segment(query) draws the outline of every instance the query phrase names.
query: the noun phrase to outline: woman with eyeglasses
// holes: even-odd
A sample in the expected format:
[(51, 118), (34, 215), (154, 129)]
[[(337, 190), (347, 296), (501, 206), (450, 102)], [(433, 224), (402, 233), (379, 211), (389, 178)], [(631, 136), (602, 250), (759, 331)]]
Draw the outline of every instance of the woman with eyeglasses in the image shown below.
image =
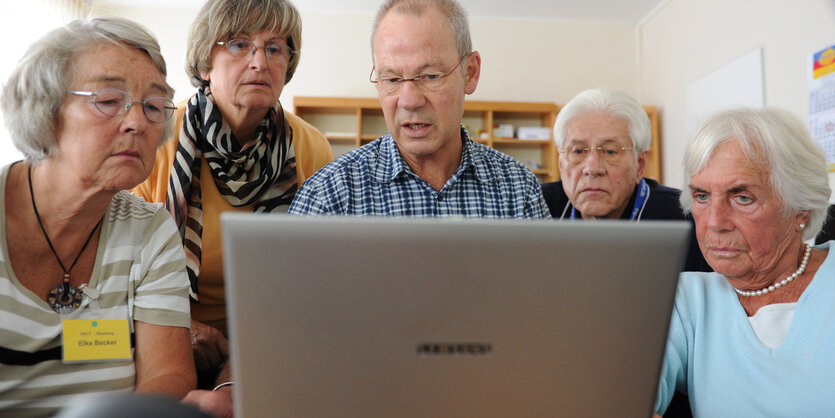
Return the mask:
[(180, 399), (197, 385), (189, 333), (190, 319), (185, 259), (176, 227), (168, 212), (126, 192), (144, 180), (152, 169), (157, 148), (172, 130), (172, 89), (167, 85), (165, 63), (155, 38), (141, 26), (118, 17), (75, 21), (51, 32), (30, 47), (3, 88), (0, 106), (15, 145), (25, 156), (25, 160), (0, 168), (0, 416), (51, 415), (79, 394), (131, 391), (162, 394)]
[(193, 342), (201, 387), (219, 390), (213, 394), (197, 392), (193, 396), (228, 397), (231, 386), (228, 366), (217, 376), (218, 368), (227, 358), (225, 302), (219, 215), (227, 211), (262, 212), (285, 212), (304, 180), (334, 158), (329, 144), (320, 132), (283, 108), (279, 100), (283, 87), (292, 78), (299, 61), (301, 42), (301, 18), (294, 6), (286, 0), (209, 0), (199, 12), (191, 28), (187, 49), (187, 72), (197, 91), (187, 102), (179, 104), (174, 117), (177, 124), (173, 139), (160, 150), (151, 177), (133, 192), (149, 201), (162, 202), (174, 216), (184, 241), (192, 294)]

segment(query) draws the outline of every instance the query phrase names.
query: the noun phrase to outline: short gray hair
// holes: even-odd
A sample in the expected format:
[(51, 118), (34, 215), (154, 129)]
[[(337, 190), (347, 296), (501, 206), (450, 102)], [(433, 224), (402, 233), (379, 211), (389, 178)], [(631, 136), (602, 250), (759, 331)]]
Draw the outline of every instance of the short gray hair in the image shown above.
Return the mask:
[(793, 215), (809, 210), (809, 220), (803, 232), (803, 240), (813, 239), (819, 233), (826, 219), (831, 189), (829, 185), (826, 160), (824, 153), (811, 137), (807, 128), (797, 117), (787, 111), (775, 108), (756, 109), (752, 108), (734, 108), (717, 113), (709, 117), (700, 124), (685, 150), (684, 161), (684, 191), (680, 197), (681, 206), (687, 214), (692, 209), (692, 198), (689, 192), (690, 178), (703, 170), (720, 144), (731, 141), (737, 141), (749, 163), (768, 168), (770, 174), (768, 179), (774, 193), (781, 199), (785, 213)]
[[(75, 20), (64, 26), (51, 31), (32, 45), (19, 62), (4, 86), (0, 104), (5, 122), (16, 148), (22, 152), (28, 161), (36, 163), (57, 152), (56, 136), (60, 109), (66, 98), (71, 78), (75, 75), (71, 68), (76, 57), (83, 52), (101, 43), (108, 42), (137, 49), (146, 53), (164, 79), (167, 74), (165, 62), (156, 39), (147, 29), (132, 21), (117, 17), (97, 17), (99, 18)], [(173, 118), (166, 122), (159, 143), (160, 144), (173, 133), (174, 122)], [(167, 98), (173, 97), (173, 90), (166, 82), (165, 86)]]
[(456, 46), (458, 54), (458, 58), (462, 58), (473, 51), (472, 43), (467, 16), (465, 11), (456, 0), (387, 0), (378, 10), (375, 20), (371, 37), (372, 59), (373, 59), (374, 38), (379, 25), (383, 19), (392, 9), (398, 13), (415, 16), (421, 16), (426, 12), (428, 7), (435, 7), (446, 17), (456, 39)]
[(567, 124), (575, 118), (590, 113), (607, 113), (614, 117), (625, 120), (628, 124), (629, 136), (634, 148), (634, 153), (636, 157), (640, 152), (649, 151), (651, 144), (651, 130), (649, 117), (641, 105), (632, 97), (624, 93), (600, 88), (586, 90), (578, 94), (560, 109), (554, 125), (554, 140), (558, 149), (562, 150), (565, 137)]
[(263, 31), (276, 33), (278, 37), (285, 39), (288, 46), (295, 52), (289, 60), (285, 79), (285, 85), (291, 80), (298, 65), (301, 51), (302, 23), (300, 14), (289, 0), (208, 0), (201, 9), (191, 27), (187, 43), (186, 62), (186, 71), (192, 85), (196, 87), (206, 86), (210, 83), (201, 77), (201, 73), (207, 73), (212, 70), (211, 51), (219, 41), (228, 41), (244, 33), (255, 33)]

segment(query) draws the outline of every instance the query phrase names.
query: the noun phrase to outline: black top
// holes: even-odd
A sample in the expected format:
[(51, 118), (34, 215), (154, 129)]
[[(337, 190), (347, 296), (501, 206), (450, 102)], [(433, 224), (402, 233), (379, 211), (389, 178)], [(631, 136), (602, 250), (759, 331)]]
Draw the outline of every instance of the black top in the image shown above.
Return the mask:
[[(650, 189), (649, 196), (638, 220), (687, 220), (692, 224), (691, 237), (687, 257), (683, 271), (703, 271), (708, 272), (713, 271), (704, 259), (698, 246), (695, 231), (695, 225), (691, 217), (684, 214), (680, 206), (679, 199), (680, 193), (678, 189), (663, 186), (653, 179), (644, 178)], [(553, 218), (570, 219), (571, 206), (562, 186), (562, 180), (557, 182), (543, 183), (542, 188), (543, 195)], [(637, 184), (620, 219), (629, 220), (638, 192)], [(581, 220), (580, 215), (574, 220)]]

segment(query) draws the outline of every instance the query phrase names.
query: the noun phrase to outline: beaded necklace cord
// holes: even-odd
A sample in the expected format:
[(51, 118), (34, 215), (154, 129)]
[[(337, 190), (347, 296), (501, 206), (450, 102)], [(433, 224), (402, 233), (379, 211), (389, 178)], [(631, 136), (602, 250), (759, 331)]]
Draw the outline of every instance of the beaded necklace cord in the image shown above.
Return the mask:
[(82, 298), (82, 291), (74, 286), (70, 285), (70, 272), (84, 252), (96, 231), (103, 222), (103, 217), (99, 221), (91, 232), (78, 254), (68, 269), (64, 265), (57, 253), (46, 231), (35, 202), (32, 183), (32, 171), (31, 166), (28, 169), (28, 185), (32, 204), (34, 212), (41, 230), (54, 256), (64, 273), (62, 284), (55, 287), (50, 290), (47, 296), (47, 302), (52, 309), (59, 313), (68, 313), (73, 311), (80, 306)]

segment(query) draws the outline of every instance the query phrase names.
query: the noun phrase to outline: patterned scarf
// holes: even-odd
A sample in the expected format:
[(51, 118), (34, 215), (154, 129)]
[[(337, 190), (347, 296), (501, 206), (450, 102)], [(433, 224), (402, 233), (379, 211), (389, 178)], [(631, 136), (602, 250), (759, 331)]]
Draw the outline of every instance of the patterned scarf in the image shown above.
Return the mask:
[(165, 204), (177, 224), (185, 248), (187, 269), (191, 284), (190, 295), (196, 302), (198, 298), (197, 279), (201, 266), (203, 220), (201, 186), (200, 182), (201, 158), (205, 158), (210, 168), (215, 185), (222, 196), (234, 207), (253, 205), (253, 212), (269, 212), (288, 208), (297, 190), (296, 162), (292, 145), (293, 135), (279, 102), (270, 110), (257, 128), (253, 137), (245, 146), (241, 147), (213, 100), (209, 87), (201, 87), (188, 103), (174, 163), (169, 180)]

